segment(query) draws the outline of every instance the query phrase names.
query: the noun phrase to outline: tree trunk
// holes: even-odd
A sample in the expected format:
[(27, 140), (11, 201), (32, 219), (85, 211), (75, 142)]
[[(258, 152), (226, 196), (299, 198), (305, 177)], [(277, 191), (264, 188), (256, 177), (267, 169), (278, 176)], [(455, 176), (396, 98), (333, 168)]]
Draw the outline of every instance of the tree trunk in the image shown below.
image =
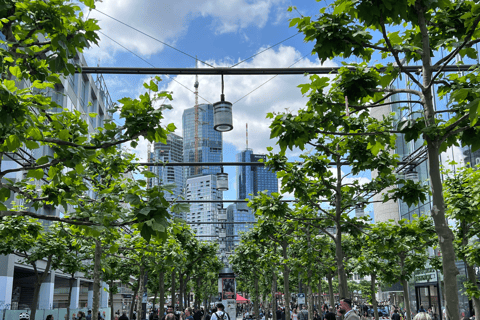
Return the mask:
[(375, 320), (377, 320), (379, 319), (378, 308), (376, 298), (375, 296), (376, 292), (376, 274), (371, 274), (371, 288), (370, 286), (372, 301), (372, 305), (374, 310), (374, 314)]
[(410, 320), (411, 319), (411, 315), (410, 304), (408, 288), (408, 284), (407, 280), (403, 280), (400, 282), (402, 282), (404, 294), (404, 300), (406, 311), (407, 317), (406, 315), (406, 320)]
[(172, 296), (171, 300), (172, 306), (175, 312), (176, 308), (176, 298), (175, 291), (176, 293), (175, 282), (176, 272), (175, 267), (172, 272), (171, 278), (172, 276), (171, 283), (171, 296)]
[(37, 280), (35, 284), (34, 285), (34, 294), (32, 304), (31, 312), (30, 316), (32, 320), (34, 320), (36, 312), (38, 305), (39, 296), (41, 285), (45, 280), (49, 273), (52, 259), (53, 255), (48, 257), (46, 266), (44, 272), (40, 276), (37, 270), (36, 263), (37, 262), (33, 262), (32, 265), (35, 272), (36, 280)]
[(69, 280), (69, 291), (67, 305), (67, 319), (69, 320), (70, 318), (70, 313), (71, 297), (73, 289), (73, 283), (75, 279), (74, 278), (74, 274), (71, 274), (71, 278)]
[(129, 315), (129, 319), (132, 319), (133, 317), (133, 313), (135, 309), (136, 297), (138, 294), (139, 289), (139, 285), (137, 283), (137, 285), (134, 289), (134, 293), (132, 298), (132, 302), (130, 308)]
[(320, 309), (320, 307), (323, 303), (323, 291), (322, 284), (322, 280), (320, 277), (318, 284), (318, 303), (317, 301), (318, 305), (319, 311)]
[(289, 282), (289, 278), (290, 270), (286, 262), (288, 258), (287, 251), (288, 244), (286, 240), (285, 239), (282, 243), (282, 249), (284, 261), (284, 269), (283, 273), (284, 279), (284, 287), (285, 309), (285, 314), (286, 319), (289, 319), (290, 313), (290, 299)]
[(340, 160), (341, 160), (340, 156), (336, 156), (337, 179), (336, 192), (335, 199), (336, 197), (335, 206), (336, 212), (335, 216), (336, 228), (337, 228), (335, 238), (337, 270), (338, 276), (338, 281), (339, 299), (346, 298), (348, 293), (348, 287), (344, 264), (344, 255), (342, 245), (342, 231), (340, 222), (342, 213), (342, 203), (341, 205), (342, 197), (342, 173)]
[[(474, 267), (469, 264), (466, 264), (468, 279), (470, 283), (478, 288), (477, 281), (478, 281), (476, 276)], [(480, 316), (480, 299), (472, 296), (472, 300), (475, 313), (477, 320)]]
[(165, 287), (164, 278), (165, 272), (163, 271), (161, 272), (159, 272), (159, 301), (160, 319), (162, 315), (163, 316), (165, 301)]
[(201, 282), (199, 277), (195, 280), (196, 284), (196, 289), (198, 290), (194, 290), (195, 294), (195, 296), (194, 305), (195, 309), (200, 309), (200, 296), (199, 291), (200, 293)]
[(114, 286), (114, 282), (115, 281), (111, 280), (109, 286), (110, 284), (109, 293), (110, 306), (111, 316), (111, 320), (113, 320), (115, 319), (114, 310), (113, 300), (114, 296), (113, 291)]
[(100, 297), (100, 272), (101, 266), (102, 248), (100, 240), (95, 239), (94, 268), (93, 273), (93, 292), (92, 315), (92, 320), (98, 320), (99, 307)]
[(332, 306), (332, 308), (335, 304), (334, 296), (333, 287), (332, 279), (333, 277), (332, 273), (329, 273), (327, 276), (329, 290), (329, 294), (330, 306)]
[(275, 320), (279, 320), (281, 319), (277, 319), (276, 314), (277, 307), (276, 298), (277, 280), (277, 276), (275, 271), (273, 268), (272, 287), (271, 286), (272, 294), (272, 319)]
[(30, 317), (32, 317), (29, 319), (35, 319), (35, 316), (38, 305), (39, 295), (41, 285), (41, 281), (40, 283), (37, 281), (34, 286), (34, 292), (32, 305)]
[[(439, 153), (440, 144), (439, 141), (442, 137), (429, 137), (426, 133), (423, 138), (427, 141), (428, 161), (429, 172), (432, 191), (432, 210), (431, 215), (434, 221), (436, 233), (437, 233), (442, 254), (446, 309), (449, 320), (460, 320), (460, 315), (457, 282), (457, 276), (459, 273), (455, 263), (456, 257), (453, 243), (454, 237), (452, 230), (449, 227), (445, 215), (445, 207), (443, 193), (443, 188), (440, 170)], [(435, 112), (433, 101), (432, 90), (429, 86), (432, 79), (432, 66), (430, 54), (430, 47), (428, 30), (423, 7), (417, 2), (415, 6), (418, 18), (418, 25), (421, 33), (422, 49), (422, 83), (424, 88), (422, 88), (425, 119), (428, 126), (435, 126)]]
[(152, 309), (154, 310), (157, 308), (155, 308), (158, 295), (159, 291), (157, 290), (159, 289), (155, 290), (154, 298), (153, 300), (152, 307), (153, 305)]
[[(137, 320), (144, 320), (142, 319), (143, 307), (143, 297), (145, 289), (145, 285), (146, 285), (144, 281), (145, 273), (145, 268), (142, 264), (140, 268), (139, 288), (137, 306)], [(142, 257), (141, 262), (143, 265), (143, 259)]]
[(259, 278), (257, 274), (255, 274), (254, 285), (254, 311), (255, 319), (259, 319)]
[(311, 280), (311, 270), (309, 270), (309, 284), (308, 282), (307, 286), (308, 308), (308, 314), (310, 317), (310, 319), (313, 319), (314, 305), (314, 299), (312, 291)]
[(179, 274), (179, 309), (182, 310), (184, 309), (184, 279), (182, 275), (183, 274)]

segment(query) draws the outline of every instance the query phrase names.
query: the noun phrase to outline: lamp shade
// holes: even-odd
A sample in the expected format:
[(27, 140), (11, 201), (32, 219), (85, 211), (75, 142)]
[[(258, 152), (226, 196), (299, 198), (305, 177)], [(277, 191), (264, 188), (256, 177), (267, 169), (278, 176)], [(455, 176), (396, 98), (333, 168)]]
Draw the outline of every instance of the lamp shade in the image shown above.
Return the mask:
[(217, 217), (219, 221), (225, 221), (227, 220), (227, 216), (226, 209), (218, 209), (218, 217)]
[(214, 130), (221, 132), (227, 132), (232, 130), (233, 128), (232, 105), (232, 103), (225, 101), (220, 101), (213, 104), (214, 120)]
[(410, 167), (405, 173), (405, 179), (407, 180), (411, 180), (415, 182), (418, 182), (419, 178), (418, 172), (416, 171), (414, 167)]
[(228, 189), (228, 174), (226, 173), (220, 172), (222, 173), (217, 173), (217, 190), (220, 191), (227, 191)]
[(355, 213), (356, 217), (363, 217), (365, 213), (364, 211), (363, 204), (357, 204), (355, 208)]

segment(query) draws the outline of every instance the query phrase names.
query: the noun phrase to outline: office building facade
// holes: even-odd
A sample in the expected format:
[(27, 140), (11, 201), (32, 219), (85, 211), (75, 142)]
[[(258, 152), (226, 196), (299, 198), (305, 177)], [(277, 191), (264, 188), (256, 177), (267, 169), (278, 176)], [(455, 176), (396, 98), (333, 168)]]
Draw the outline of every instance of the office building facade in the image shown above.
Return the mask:
[[(45, 93), (61, 107), (56, 110), (50, 108), (50, 112), (59, 112), (64, 109), (80, 112), (83, 119), (87, 123), (89, 132), (93, 133), (103, 126), (105, 121), (113, 116), (107, 111), (114, 106), (110, 97), (103, 77), (77, 73), (64, 78), (61, 84), (56, 84), (54, 89), (49, 88)], [(33, 294), (35, 279), (35, 274), (30, 265), (25, 265), (21, 257), (12, 254), (5, 256), (0, 256), (0, 309), (7, 309), (20, 310), (31, 309), (38, 306), (32, 306)], [(70, 274), (64, 274), (57, 270), (51, 270), (40, 288), (38, 309), (66, 308), (68, 304), (67, 294), (69, 287)], [(86, 306), (91, 309), (93, 300), (93, 281), (80, 276), (75, 279), (73, 286), (70, 308), (75, 309)], [(43, 146), (34, 150), (25, 149), (20, 155), (7, 154), (3, 158), (1, 164), (2, 171), (8, 168), (16, 168), (20, 166), (16, 161), (28, 163), (46, 155), (53, 156), (53, 151), (47, 146)], [(40, 215), (60, 216), (64, 209), (51, 206), (44, 206), (35, 212)], [(105, 290), (101, 290), (100, 307), (106, 308), (108, 304), (108, 294)], [(20, 172), (5, 177), (14, 180), (20, 180), (26, 177), (26, 172)], [(46, 265), (46, 261), (41, 260), (36, 263), (38, 271), (42, 273)], [(73, 62), (77, 64), (86, 65), (85, 58), (80, 54)], [(23, 200), (11, 198), (6, 204), (11, 205), (11, 199), (17, 205), (24, 205)], [(90, 117), (88, 113), (96, 113), (96, 117)], [(102, 282), (104, 289), (109, 287)], [(36, 181), (39, 187), (42, 181)], [(94, 194), (90, 192), (89, 196), (93, 198)], [(19, 86), (26, 85), (22, 82)], [(28, 209), (34, 211), (33, 207)]]
[[(217, 217), (218, 211), (221, 207), (221, 203), (214, 203), (207, 202), (203, 203), (190, 203), (190, 210), (186, 215), (186, 221), (193, 224), (191, 224), (193, 231), (198, 235), (209, 237), (202, 237), (202, 240), (217, 241), (217, 226), (214, 224), (201, 224), (197, 225), (193, 222), (218, 222)], [(186, 200), (223, 200), (222, 192), (217, 191), (217, 179), (216, 175), (209, 174), (211, 175), (202, 175), (191, 177), (186, 180), (185, 197)]]
[[(197, 158), (198, 162), (223, 162), (223, 150), (222, 133), (214, 130), (213, 105), (207, 104), (199, 104), (198, 127), (198, 140), (196, 144), (195, 126), (195, 108), (190, 108), (185, 110), (182, 118), (184, 146), (184, 162), (196, 162), (195, 149), (197, 149)], [(221, 171), (220, 166), (203, 166), (201, 167), (186, 167), (184, 170), (184, 180), (196, 175), (206, 175), (219, 173)]]
[[(165, 193), (165, 197), (167, 201), (178, 199), (184, 194), (184, 189), (183, 168), (179, 166), (156, 166), (150, 167), (150, 171), (154, 172), (157, 176), (157, 177), (149, 179), (149, 187), (165, 185), (171, 185), (173, 188), (173, 193)], [(153, 152), (149, 152), (149, 162), (159, 162), (168, 163), (183, 162), (183, 138), (180, 136), (172, 133), (167, 136), (167, 143), (154, 143)], [(184, 213), (173, 216), (177, 218), (185, 219), (186, 217)]]
[[(250, 199), (259, 192), (266, 191), (270, 194), (273, 192), (278, 192), (278, 180), (275, 172), (264, 166), (238, 166), (236, 170), (236, 175), (237, 199), (241, 200)], [(238, 244), (239, 238), (242, 232), (248, 231), (252, 226), (251, 222), (255, 222), (256, 220), (255, 216), (251, 209), (244, 203), (237, 203), (229, 206), (228, 209), (233, 213), (233, 220), (241, 224), (234, 224), (233, 233), (236, 245)], [(248, 163), (249, 162), (255, 163), (261, 160), (266, 161), (266, 155), (258, 154), (254, 154), (252, 149), (246, 149), (236, 155), (236, 161)]]

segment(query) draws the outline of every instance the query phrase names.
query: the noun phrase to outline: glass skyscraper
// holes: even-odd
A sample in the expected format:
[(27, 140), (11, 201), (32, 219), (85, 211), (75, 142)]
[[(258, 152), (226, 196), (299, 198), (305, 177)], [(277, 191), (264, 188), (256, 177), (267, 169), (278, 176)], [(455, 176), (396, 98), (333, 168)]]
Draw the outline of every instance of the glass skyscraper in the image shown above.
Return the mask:
[[(165, 167), (161, 166), (156, 166), (154, 167), (150, 167), (150, 171), (154, 172), (158, 177), (149, 179), (149, 186), (173, 184), (174, 188), (173, 194), (165, 193), (165, 198), (168, 200), (172, 200), (176, 199), (183, 194), (184, 185), (183, 174), (183, 167), (175, 167), (169, 166)], [(167, 143), (155, 143), (153, 153), (149, 153), (149, 162), (183, 162), (183, 138), (175, 134), (171, 133), (167, 137)], [(183, 214), (175, 217), (185, 219), (185, 215)]]
[[(222, 151), (223, 149), (222, 136), (221, 132), (215, 131), (214, 128), (213, 105), (207, 104), (199, 104), (198, 131), (198, 162), (223, 162), (223, 156)], [(195, 162), (195, 107), (184, 110), (182, 120), (183, 126), (184, 148), (184, 162)], [(184, 171), (184, 180), (196, 175), (202, 175), (215, 174), (220, 172), (220, 166), (203, 166), (195, 171), (195, 167), (186, 167)]]
[[(266, 191), (270, 194), (273, 192), (278, 192), (278, 180), (275, 173), (268, 168), (263, 166), (238, 166), (236, 174), (237, 190), (237, 197), (239, 200), (250, 199), (259, 192)], [(233, 218), (235, 222), (255, 222), (256, 220), (253, 211), (244, 203), (238, 203), (229, 206), (228, 208), (233, 214)], [(257, 162), (261, 159), (266, 160), (266, 156), (261, 154), (254, 154), (252, 149), (247, 149), (237, 154), (236, 158), (237, 162)], [(244, 232), (251, 228), (252, 224), (235, 224), (234, 227), (233, 233), (235, 237), (235, 243), (238, 244), (239, 236), (241, 232)]]

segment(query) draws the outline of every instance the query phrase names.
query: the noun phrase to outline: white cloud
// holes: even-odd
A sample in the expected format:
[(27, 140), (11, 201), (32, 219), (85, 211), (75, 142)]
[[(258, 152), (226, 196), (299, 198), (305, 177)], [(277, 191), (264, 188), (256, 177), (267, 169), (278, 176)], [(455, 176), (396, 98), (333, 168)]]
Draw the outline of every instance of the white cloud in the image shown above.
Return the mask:
[[(234, 76), (225, 76), (225, 99), (233, 103), (233, 113), (234, 129), (223, 134), (223, 141), (232, 144), (241, 150), (245, 148), (245, 124), (248, 123), (249, 133), (249, 147), (260, 153), (265, 153), (268, 146), (274, 146), (275, 142), (269, 139), (270, 133), (270, 119), (266, 119), (266, 113), (271, 112), (281, 112), (286, 110), (293, 112), (306, 106), (307, 98), (302, 96), (298, 84), (306, 83), (310, 80), (302, 75), (281, 75), (266, 83), (264, 83), (274, 76), (238, 75)], [(293, 47), (281, 46), (275, 50), (269, 50), (238, 66), (237, 68), (264, 68), (287, 67), (302, 57)], [(174, 99), (171, 103), (174, 109), (165, 113), (165, 123), (174, 122), (178, 129), (177, 134), (182, 134), (182, 125), (181, 121), (184, 110), (194, 106), (194, 94), (175, 82), (169, 82), (162, 90), (172, 91)], [(212, 103), (220, 100), (221, 88), (221, 76), (199, 76), (199, 95)], [(179, 82), (192, 89), (195, 81), (195, 76), (181, 75), (174, 78)], [(307, 59), (303, 59), (294, 67), (320, 67), (319, 61), (313, 62)], [(222, 61), (207, 61), (216, 66), (226, 66), (232, 64)], [(332, 62), (326, 62), (324, 66), (333, 66)], [(199, 97), (199, 103), (207, 103), (200, 98)], [(239, 101), (244, 95), (248, 95)]]
[[(251, 26), (262, 28), (268, 21), (271, 11), (275, 4), (283, 2), (285, 0), (199, 0), (195, 1), (185, 0), (170, 1), (146, 0), (104, 0), (95, 4), (97, 9), (143, 32), (171, 45), (175, 45), (176, 40), (187, 32), (189, 22), (197, 17), (212, 17), (211, 29), (217, 34), (236, 32)], [(163, 50), (164, 45), (94, 10), (89, 13), (89, 17), (98, 19), (102, 32), (114, 39), (130, 50), (145, 56), (149, 56)], [(101, 34), (101, 46), (91, 48), (87, 54), (91, 59), (102, 59), (102, 65), (107, 65), (114, 62), (115, 52), (124, 50)]]

